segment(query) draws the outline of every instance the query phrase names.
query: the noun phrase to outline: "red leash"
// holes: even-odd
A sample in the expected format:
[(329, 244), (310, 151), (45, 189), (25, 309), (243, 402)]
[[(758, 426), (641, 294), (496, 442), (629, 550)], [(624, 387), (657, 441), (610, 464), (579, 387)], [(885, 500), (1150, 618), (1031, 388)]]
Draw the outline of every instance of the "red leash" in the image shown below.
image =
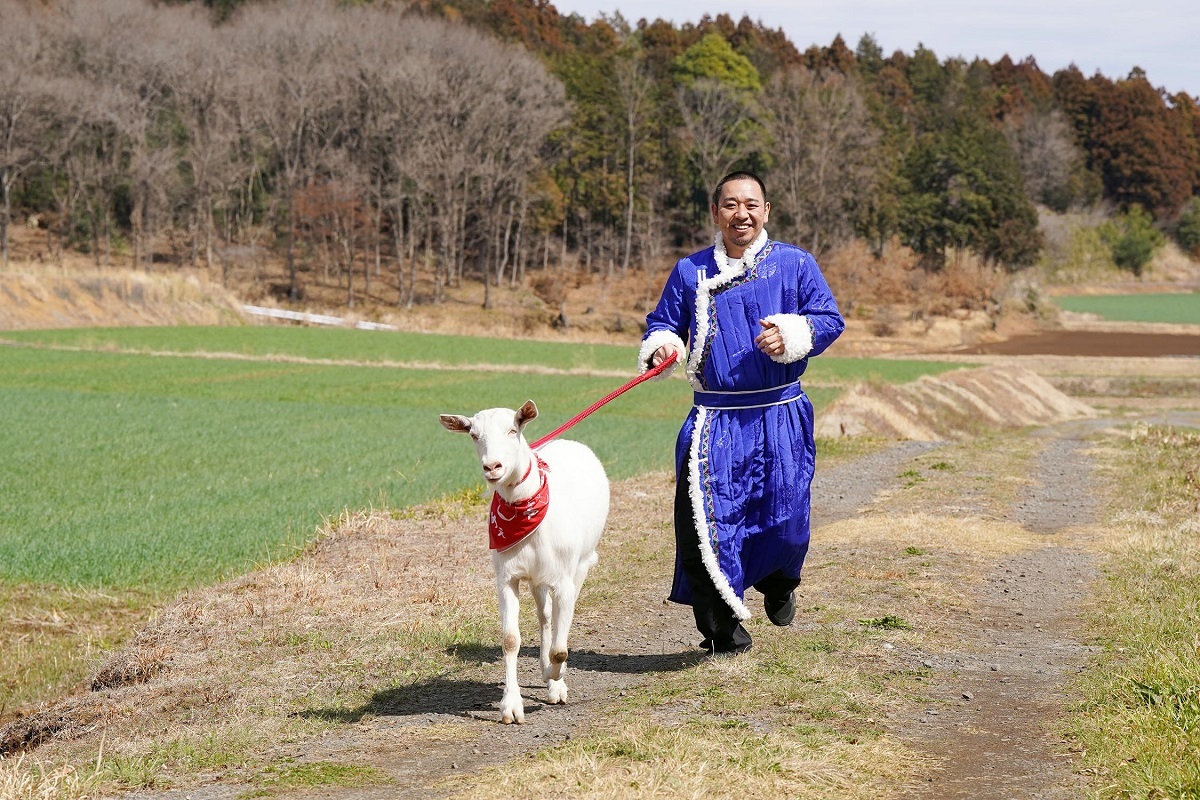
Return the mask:
[(534, 442), (531, 447), (536, 450), (565, 431), (578, 423), (612, 400), (641, 383), (658, 375), (677, 361), (677, 354), (673, 352), (668, 359), (633, 379), (595, 403), (553, 431)]

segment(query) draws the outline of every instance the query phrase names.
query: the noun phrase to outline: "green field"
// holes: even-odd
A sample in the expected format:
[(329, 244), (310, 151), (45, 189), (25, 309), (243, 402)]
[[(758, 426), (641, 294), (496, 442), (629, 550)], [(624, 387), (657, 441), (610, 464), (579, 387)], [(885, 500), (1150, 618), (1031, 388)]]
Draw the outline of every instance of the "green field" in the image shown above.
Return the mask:
[[(5, 333), (0, 338), (22, 345), (0, 345), (0, 423), (5, 431), (0, 456), (0, 582), (168, 591), (229, 576), (266, 560), (284, 557), (311, 538), (327, 517), (372, 506), (400, 508), (482, 484), (469, 440), (446, 433), (436, 421), (439, 412), (472, 413), (482, 407), (536, 400), (543, 415), (528, 430), (531, 439), (547, 432), (619, 385), (620, 378), (385, 366), (389, 363), (526, 365), (632, 371), (633, 348), (302, 328), (238, 327), (87, 330)], [(615, 480), (669, 466), (674, 436), (692, 398), (684, 381), (644, 383), (582, 423), (568, 434), (593, 446)], [(955, 365), (817, 358), (809, 372), (818, 385), (809, 392), (818, 409), (837, 395), (836, 384), (864, 377), (900, 381)], [(153, 355), (202, 352), (337, 360), (356, 364), (303, 363), (281, 360)]]
[(1200, 293), (1183, 294), (1179, 293), (1160, 294), (1061, 296), (1054, 299), (1066, 311), (1095, 314), (1107, 321), (1120, 322), (1138, 322), (1200, 325)]

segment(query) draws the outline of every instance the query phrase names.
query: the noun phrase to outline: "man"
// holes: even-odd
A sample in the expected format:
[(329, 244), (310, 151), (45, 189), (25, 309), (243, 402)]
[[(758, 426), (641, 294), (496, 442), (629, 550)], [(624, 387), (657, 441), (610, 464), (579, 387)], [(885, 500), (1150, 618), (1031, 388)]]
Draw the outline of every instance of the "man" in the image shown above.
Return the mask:
[(845, 324), (813, 256), (796, 246), (769, 240), (764, 229), (771, 211), (762, 180), (750, 172), (734, 172), (716, 184), (710, 211), (718, 231), (713, 246), (678, 261), (655, 309), (649, 316), (638, 360), (643, 371), (675, 355), (682, 360), (687, 342), (686, 374), (695, 392), (694, 406), (683, 425), (676, 444), (677, 483), (674, 514), (677, 546), (676, 566), (670, 600), (692, 605), (703, 648), (715, 654), (736, 654), (751, 648), (751, 638), (741, 623), (752, 615), (742, 600), (747, 586), (763, 592), (765, 613), (775, 625), (790, 625), (795, 613), (795, 594), (809, 542), (810, 486), (816, 464), (812, 406), (798, 383), (809, 358), (823, 352), (841, 333)]

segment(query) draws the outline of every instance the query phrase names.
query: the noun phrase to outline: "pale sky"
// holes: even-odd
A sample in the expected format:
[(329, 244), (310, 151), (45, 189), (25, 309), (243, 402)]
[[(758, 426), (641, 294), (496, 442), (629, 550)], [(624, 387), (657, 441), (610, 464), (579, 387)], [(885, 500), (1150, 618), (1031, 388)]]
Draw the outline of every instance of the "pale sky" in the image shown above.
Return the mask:
[(698, 22), (703, 14), (727, 13), (737, 22), (744, 14), (770, 28), (782, 28), (801, 52), (811, 44), (828, 45), (839, 32), (852, 51), (863, 34), (871, 32), (886, 55), (898, 49), (911, 54), (919, 43), (933, 50), (941, 61), (950, 56), (981, 57), (994, 62), (1007, 52), (1016, 62), (1031, 54), (1048, 75), (1074, 62), (1088, 78), (1097, 71), (1113, 79), (1126, 77), (1135, 65), (1143, 69), (1151, 83), (1172, 93), (1182, 91), (1200, 97), (1200, 5), (1194, 0), (1015, 0), (989, 4), (957, 0), (770, 0), (566, 0), (552, 0), (561, 14), (577, 13), (590, 22), (600, 14), (619, 12), (628, 20), (664, 18), (677, 24)]

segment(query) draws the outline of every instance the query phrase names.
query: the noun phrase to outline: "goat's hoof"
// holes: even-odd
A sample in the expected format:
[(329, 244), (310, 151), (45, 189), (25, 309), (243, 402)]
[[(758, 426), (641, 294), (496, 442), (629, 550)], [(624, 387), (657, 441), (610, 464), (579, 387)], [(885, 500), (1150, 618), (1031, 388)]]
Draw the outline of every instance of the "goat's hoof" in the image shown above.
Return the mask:
[(549, 704), (566, 704), (568, 697), (568, 688), (563, 680), (550, 680), (547, 685), (548, 695)]
[(504, 702), (501, 707), (501, 722), (504, 724), (520, 724), (524, 723), (523, 703), (519, 701), (515, 704)]

